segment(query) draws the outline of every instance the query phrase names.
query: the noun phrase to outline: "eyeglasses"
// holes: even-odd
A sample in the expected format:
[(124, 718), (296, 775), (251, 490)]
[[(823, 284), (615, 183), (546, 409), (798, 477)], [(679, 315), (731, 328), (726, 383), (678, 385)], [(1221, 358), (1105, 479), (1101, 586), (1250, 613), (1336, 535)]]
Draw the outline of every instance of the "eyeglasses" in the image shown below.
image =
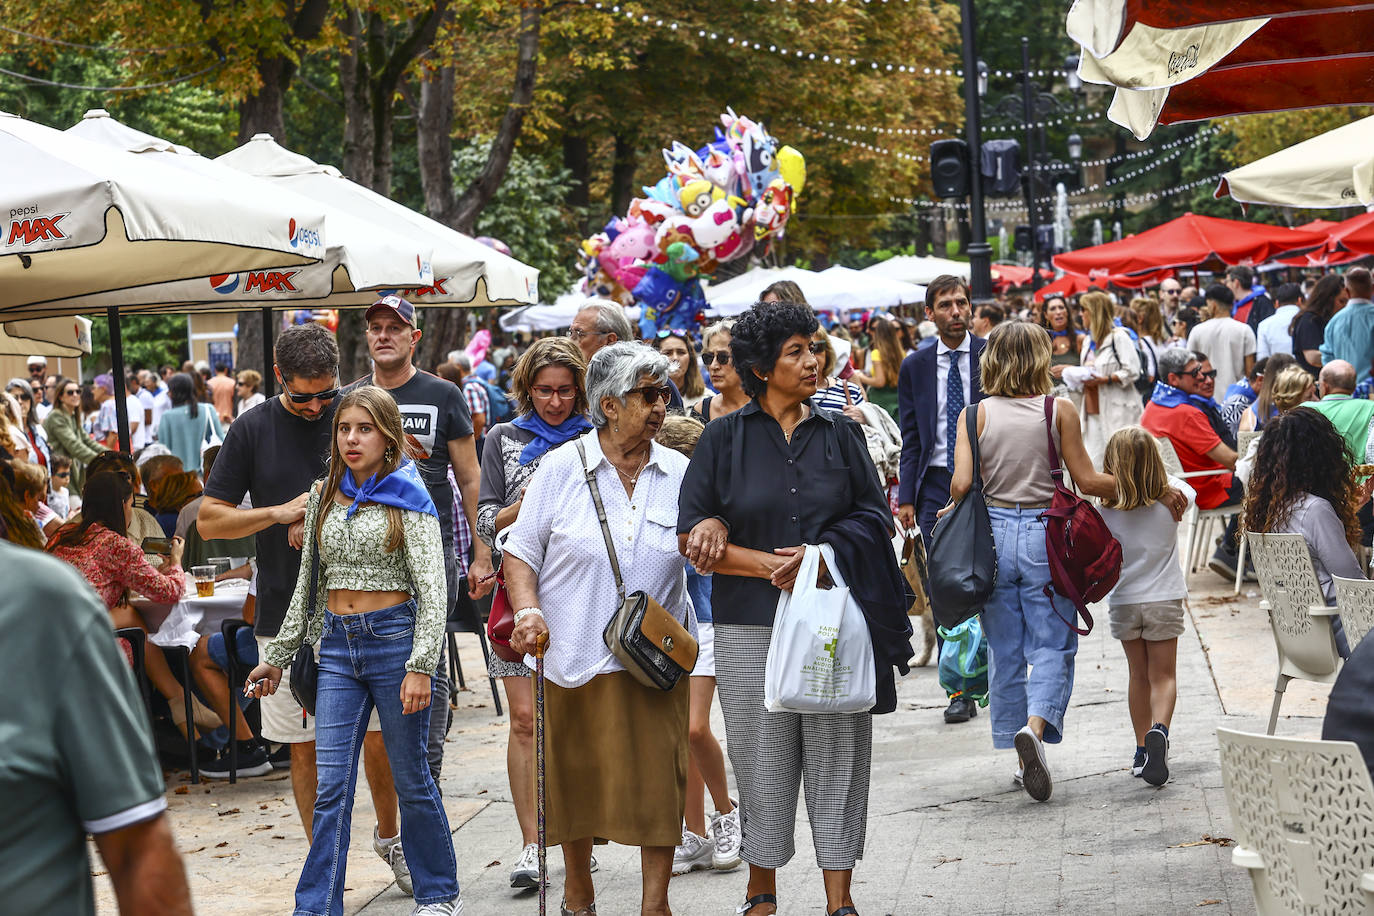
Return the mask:
[[(291, 401), (296, 404), (307, 404), (314, 400), (329, 401), (338, 396), (340, 390), (338, 386), (329, 389), (321, 392), (300, 394), (292, 392), (283, 381), (283, 386), (284, 392)], [(335, 376), (337, 379), (337, 370)]]
[(576, 342), (585, 337), (592, 336), (606, 336), (610, 332), (588, 331), (576, 328), (569, 329), (568, 336), (572, 341)]
[(660, 386), (646, 385), (628, 390), (627, 394), (636, 393), (642, 397), (648, 406), (652, 406), (660, 400), (667, 404), (671, 397), (672, 388), (666, 385)]
[(708, 367), (714, 362), (718, 362), (722, 366), (730, 365), (731, 357), (730, 352), (725, 349), (720, 351), (704, 351), (701, 355), (701, 359), (703, 364)]
[(555, 395), (561, 400), (571, 400), (576, 394), (576, 389), (571, 386), (554, 387), (541, 385), (531, 387), (530, 392), (533, 398), (540, 400), (551, 400)]
[(1206, 378), (1209, 379), (1215, 379), (1218, 374), (1218, 370), (1203, 371), (1200, 367), (1185, 373), (1192, 376), (1196, 379)]
[(1172, 296), (1176, 296), (1181, 295), (1181, 290), (1166, 289), (1162, 289), (1160, 294)]

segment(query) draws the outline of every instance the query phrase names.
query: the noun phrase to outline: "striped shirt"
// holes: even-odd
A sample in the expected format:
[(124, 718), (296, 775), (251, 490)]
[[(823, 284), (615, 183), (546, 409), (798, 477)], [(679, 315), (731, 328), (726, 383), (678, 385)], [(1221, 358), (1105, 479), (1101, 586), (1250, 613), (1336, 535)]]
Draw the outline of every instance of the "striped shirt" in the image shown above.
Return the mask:
[(853, 403), (857, 405), (865, 400), (864, 393), (862, 387), (855, 383), (835, 380), (835, 383), (825, 388), (819, 388), (811, 400), (813, 406), (840, 411), (847, 407), (847, 403), (843, 386), (847, 385)]

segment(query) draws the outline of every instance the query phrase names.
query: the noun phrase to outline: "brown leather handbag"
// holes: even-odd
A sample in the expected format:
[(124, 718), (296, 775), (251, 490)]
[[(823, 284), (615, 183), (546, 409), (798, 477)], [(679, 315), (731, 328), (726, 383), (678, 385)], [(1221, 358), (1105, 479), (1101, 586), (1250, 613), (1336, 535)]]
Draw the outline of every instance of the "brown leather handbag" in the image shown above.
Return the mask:
[(654, 599), (642, 591), (626, 594), (615, 548), (593, 469), (587, 467), (586, 452), (581, 439), (573, 441), (579, 453), (607, 548), (620, 602), (614, 614), (603, 631), (603, 638), (609, 650), (631, 676), (645, 685), (667, 691), (673, 689), (682, 677), (694, 669), (699, 649), (697, 641), (683, 625)]

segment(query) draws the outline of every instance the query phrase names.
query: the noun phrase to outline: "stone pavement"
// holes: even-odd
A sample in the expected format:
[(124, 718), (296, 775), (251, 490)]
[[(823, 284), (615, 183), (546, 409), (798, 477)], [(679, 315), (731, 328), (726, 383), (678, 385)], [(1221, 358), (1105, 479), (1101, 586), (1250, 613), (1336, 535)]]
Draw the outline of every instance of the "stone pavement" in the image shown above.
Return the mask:
[[(992, 750), (986, 709), (971, 723), (947, 727), (940, 716), (944, 704), (933, 667), (916, 670), (899, 684), (899, 711), (875, 719), (874, 761), (866, 856), (855, 871), (854, 896), (862, 914), (1038, 914), (1076, 911), (1083, 914), (1254, 913), (1248, 877), (1230, 863), (1230, 850), (1206, 839), (1231, 836), (1217, 755), (1216, 726), (1263, 731), (1271, 701), (1276, 662), (1269, 627), (1251, 584), (1238, 600), (1206, 569), (1191, 577), (1190, 618), (1179, 644), (1179, 701), (1172, 734), (1171, 783), (1157, 790), (1128, 775), (1132, 741), (1125, 702), (1126, 665), (1101, 608), (1096, 631), (1082, 642), (1065, 742), (1047, 752), (1056, 787), (1051, 802), (1037, 805), (1010, 783), (1015, 755)], [(291, 803), (286, 774), (183, 790), (183, 774), (173, 774), (168, 798), (199, 911), (220, 914), (287, 913), (306, 843)], [(538, 911), (536, 894), (512, 892), (505, 877), (521, 848), (504, 768), (506, 720), (495, 717), (474, 641), (466, 639), (462, 656), (472, 690), (460, 694), (442, 781), (468, 916), (530, 916)], [(359, 785), (345, 911), (373, 916), (404, 916), (413, 904), (389, 882), (389, 870), (370, 850), (370, 797)], [(729, 873), (701, 872), (674, 879), (669, 896), (678, 916), (729, 914), (743, 896), (744, 868)], [(799, 807), (796, 858), (778, 876), (783, 913), (824, 914), (824, 898), (803, 807)], [(599, 848), (598, 903), (603, 916), (637, 913), (639, 888), (638, 851), (613, 845)], [(1288, 692), (1278, 730), (1285, 735), (1317, 737), (1327, 689), (1295, 681)], [(562, 867), (558, 850), (552, 850), (550, 906), (558, 905)], [(107, 880), (96, 881), (101, 912), (115, 912)], [(725, 735), (718, 707), (713, 714), (717, 736)]]

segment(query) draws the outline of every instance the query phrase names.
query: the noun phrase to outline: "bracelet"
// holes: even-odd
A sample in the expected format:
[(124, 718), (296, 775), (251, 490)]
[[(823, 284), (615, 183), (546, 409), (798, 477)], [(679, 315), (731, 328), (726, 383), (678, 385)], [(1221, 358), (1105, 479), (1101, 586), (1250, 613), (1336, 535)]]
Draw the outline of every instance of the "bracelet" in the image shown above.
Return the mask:
[(527, 616), (534, 615), (539, 615), (542, 619), (542, 610), (537, 607), (528, 607), (518, 610), (514, 615), (513, 621), (515, 625), (519, 624), (521, 620)]

